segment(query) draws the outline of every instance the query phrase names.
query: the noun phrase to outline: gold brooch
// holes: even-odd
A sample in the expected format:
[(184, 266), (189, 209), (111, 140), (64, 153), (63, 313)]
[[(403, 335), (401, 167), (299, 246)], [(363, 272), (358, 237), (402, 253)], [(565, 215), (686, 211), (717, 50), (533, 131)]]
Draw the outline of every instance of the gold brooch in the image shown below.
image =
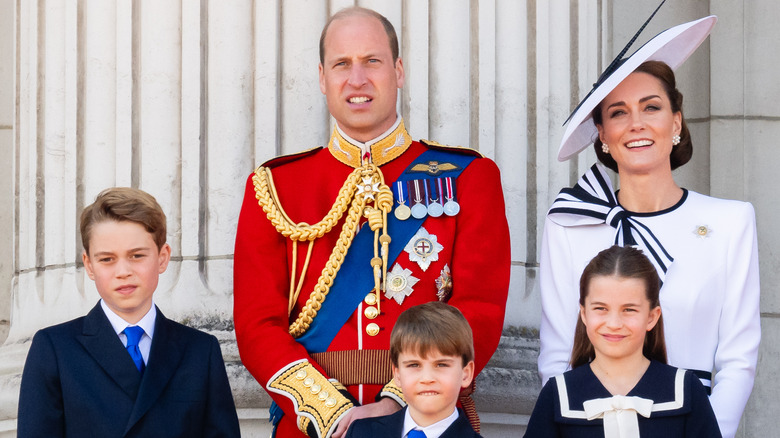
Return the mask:
[(713, 233), (713, 230), (711, 229), (706, 225), (699, 225), (701, 226), (696, 226), (692, 233), (702, 239), (707, 238)]

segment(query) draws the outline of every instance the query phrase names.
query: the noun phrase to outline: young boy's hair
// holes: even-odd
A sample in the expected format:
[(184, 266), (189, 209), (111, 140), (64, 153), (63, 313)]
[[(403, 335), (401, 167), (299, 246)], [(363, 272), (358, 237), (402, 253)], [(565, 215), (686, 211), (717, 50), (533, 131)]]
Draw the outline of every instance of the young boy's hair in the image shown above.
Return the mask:
[[(585, 307), (585, 301), (588, 295), (591, 281), (594, 277), (600, 276), (639, 279), (645, 284), (646, 299), (649, 301), (650, 309), (660, 306), (660, 280), (654, 266), (641, 250), (629, 246), (623, 247), (615, 245), (598, 253), (586, 266), (580, 279), (580, 305)], [(595, 349), (587, 335), (587, 330), (578, 313), (572, 355), (570, 361), (572, 368), (588, 363), (595, 358)], [(660, 315), (656, 325), (645, 336), (643, 347), (643, 355), (649, 359), (653, 359), (662, 363), (667, 363), (666, 348), (664, 338), (663, 315)]]
[(442, 302), (431, 302), (412, 307), (401, 313), (391, 333), (390, 346), (390, 353), (392, 364), (398, 368), (398, 359), (401, 352), (414, 352), (425, 358), (430, 351), (437, 351), (444, 355), (461, 357), (465, 366), (474, 359), (474, 352), (472, 331), (466, 319), (458, 309)]
[(98, 224), (107, 221), (121, 222), (126, 221), (136, 223), (144, 227), (147, 232), (151, 234), (159, 251), (166, 242), (166, 217), (162, 209), (153, 196), (139, 189), (124, 187), (114, 187), (103, 190), (96, 198), (95, 202), (84, 208), (81, 215), (80, 228), (82, 243), (85, 250), (89, 255), (89, 246), (92, 229)]

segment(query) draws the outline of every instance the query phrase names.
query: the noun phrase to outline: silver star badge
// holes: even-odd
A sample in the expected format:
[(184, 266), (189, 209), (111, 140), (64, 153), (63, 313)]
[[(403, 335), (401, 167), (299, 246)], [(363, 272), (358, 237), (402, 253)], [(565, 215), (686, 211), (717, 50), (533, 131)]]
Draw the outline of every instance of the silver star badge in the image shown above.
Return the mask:
[(400, 305), (402, 304), (403, 300), (413, 292), (413, 286), (420, 280), (413, 276), (411, 270), (402, 268), (397, 262), (391, 271), (387, 275), (385, 296), (389, 299), (393, 299)]
[(444, 248), (441, 244), (437, 242), (437, 237), (427, 232), (424, 227), (420, 227), (416, 234), (410, 240), (407, 244), (404, 249), (409, 255), (410, 261), (416, 262), (424, 272), (426, 271), (432, 262), (438, 260), (438, 253)]

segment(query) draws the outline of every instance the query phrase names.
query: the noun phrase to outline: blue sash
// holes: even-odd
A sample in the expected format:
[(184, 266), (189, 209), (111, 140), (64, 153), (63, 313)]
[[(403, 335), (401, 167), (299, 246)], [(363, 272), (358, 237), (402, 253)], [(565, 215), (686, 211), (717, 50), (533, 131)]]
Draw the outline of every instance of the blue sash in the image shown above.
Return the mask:
[[(356, 235), (340, 268), (326, 299), (307, 332), (296, 340), (310, 353), (324, 352), (369, 291), (373, 290), (374, 286), (373, 270), (370, 265), (370, 261), (374, 256), (373, 233), (365, 223)], [(469, 155), (440, 150), (429, 149), (414, 160), (398, 179), (400, 181), (435, 178), (423, 173), (411, 173), (407, 171), (418, 164), (426, 164), (430, 161), (453, 163), (458, 168), (437, 174), (436, 178), (446, 177), (455, 178), (477, 157)], [(399, 220), (391, 212), (388, 216), (388, 232), (392, 239), (389, 247), (388, 262), (390, 267), (426, 219), (411, 218), (403, 221)]]

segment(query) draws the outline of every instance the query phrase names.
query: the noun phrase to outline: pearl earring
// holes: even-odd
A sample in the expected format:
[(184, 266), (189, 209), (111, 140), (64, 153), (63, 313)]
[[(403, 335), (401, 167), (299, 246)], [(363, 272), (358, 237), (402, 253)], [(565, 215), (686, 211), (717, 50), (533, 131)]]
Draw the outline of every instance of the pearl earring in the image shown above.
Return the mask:
[(678, 135), (674, 135), (672, 139), (672, 143), (674, 147), (675, 146), (679, 144), (681, 140), (680, 136)]
[(609, 147), (606, 143), (602, 143), (602, 145), (601, 147), (604, 154), (609, 154)]

